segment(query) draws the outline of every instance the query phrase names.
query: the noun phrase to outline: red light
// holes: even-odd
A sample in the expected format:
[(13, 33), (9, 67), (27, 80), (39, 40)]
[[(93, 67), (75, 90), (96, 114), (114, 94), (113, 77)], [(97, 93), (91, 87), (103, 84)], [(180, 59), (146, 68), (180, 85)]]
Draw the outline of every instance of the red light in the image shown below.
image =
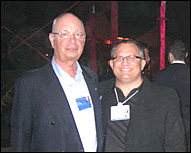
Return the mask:
[(124, 38), (124, 40), (130, 40), (130, 38)]
[(106, 40), (106, 44), (111, 44), (112, 43), (111, 40)]

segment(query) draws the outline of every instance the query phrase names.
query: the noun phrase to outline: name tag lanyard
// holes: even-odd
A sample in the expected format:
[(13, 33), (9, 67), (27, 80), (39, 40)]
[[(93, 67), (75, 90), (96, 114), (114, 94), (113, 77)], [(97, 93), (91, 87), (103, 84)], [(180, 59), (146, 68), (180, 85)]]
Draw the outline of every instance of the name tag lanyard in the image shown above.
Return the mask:
[(128, 98), (124, 101), (123, 102), (119, 102), (118, 96), (117, 92), (116, 87), (114, 88), (116, 99), (118, 104), (116, 105), (120, 106), (124, 104), (134, 96), (140, 91), (138, 90), (134, 93)]

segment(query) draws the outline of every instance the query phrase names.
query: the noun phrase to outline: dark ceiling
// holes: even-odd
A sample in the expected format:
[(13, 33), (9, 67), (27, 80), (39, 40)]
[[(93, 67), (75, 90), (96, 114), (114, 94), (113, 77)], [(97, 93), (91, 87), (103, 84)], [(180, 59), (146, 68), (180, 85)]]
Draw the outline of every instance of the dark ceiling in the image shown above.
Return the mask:
[[(5, 25), (18, 30), (23, 27), (33, 24), (40, 26), (42, 26), (52, 20), (56, 16), (72, 5), (78, 1), (1, 1), (1, 27)], [(119, 35), (131, 37), (136, 37), (141, 34), (153, 27), (158, 23), (159, 11), (161, 1), (118, 1), (119, 23)], [(190, 1), (167, 1), (166, 11), (167, 23), (167, 35), (173, 39), (175, 37), (182, 37), (186, 40), (190, 39)], [(73, 8), (69, 11), (77, 13), (83, 20), (87, 20), (89, 17), (89, 5), (90, 1), (79, 1), (79, 3)], [(95, 1), (96, 10), (97, 12), (104, 11), (104, 12), (110, 22), (110, 1)]]
[[(12, 67), (18, 65), (18, 67), (24, 67), (28, 69), (32, 67), (30, 66), (37, 67), (38, 65), (42, 65), (47, 61), (36, 53), (34, 49), (26, 45), (22, 45), (17, 48), (18, 45), (22, 44), (22, 41), (18, 39), (15, 35), (21, 36), (22, 39), (25, 39), (34, 33), (34, 32), (39, 30), (38, 35), (35, 35), (34, 39), (30, 39), (26, 41), (30, 43), (44, 55), (52, 52), (50, 45), (48, 41), (48, 34), (51, 30), (51, 21), (57, 16), (61, 13), (66, 10), (75, 14), (81, 18), (85, 24), (90, 18), (90, 7), (91, 2), (95, 3), (95, 9), (96, 13), (103, 13), (106, 17), (109, 24), (111, 23), (111, 2), (109, 1), (1, 1), (1, 44), (3, 44), (1, 47), (1, 55), (8, 55), (6, 53), (11, 51), (9, 58), (3, 58), (3, 65), (6, 70), (6, 67)], [(118, 26), (119, 36), (132, 38), (135, 39), (139, 36), (151, 29), (157, 25), (159, 25), (160, 7), (161, 1), (118, 1)], [(190, 49), (190, 1), (167, 1), (166, 8), (166, 36), (172, 40), (181, 39), (188, 44), (187, 45)], [(28, 54), (23, 54), (25, 50)], [(7, 31), (9, 29), (14, 33)], [(15, 46), (18, 50), (14, 50)], [(29, 67), (26, 66), (28, 62)], [(104, 29), (100, 26), (101, 30)], [(6, 26), (8, 29), (5, 29)]]

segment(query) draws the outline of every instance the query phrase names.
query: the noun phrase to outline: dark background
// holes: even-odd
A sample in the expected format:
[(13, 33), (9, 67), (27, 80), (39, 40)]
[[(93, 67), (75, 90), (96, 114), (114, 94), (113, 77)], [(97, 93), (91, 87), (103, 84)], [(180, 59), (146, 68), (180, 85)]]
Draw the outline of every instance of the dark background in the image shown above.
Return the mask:
[[(1, 26), (5, 25), (8, 26), (16, 31), (28, 26), (31, 26), (31, 24), (38, 26), (42, 26), (50, 21), (77, 1), (1, 1)], [(119, 9), (118, 7), (119, 15), (119, 35), (126, 37), (136, 37), (150, 28), (155, 25), (159, 16), (159, 9), (161, 1), (118, 1)], [(188, 40), (190, 35), (190, 1), (167, 1), (166, 7), (167, 27), (167, 35), (173, 39), (176, 37)], [(81, 17), (83, 21), (87, 20), (89, 17), (89, 1), (81, 1), (70, 11), (74, 12)], [(97, 12), (105, 10), (104, 11), (110, 22), (110, 1), (101, 1), (99, 2), (95, 1), (96, 11)]]
[[(24, 40), (34, 33), (39, 30), (38, 34), (34, 38), (36, 39), (29, 39), (28, 42), (45, 56), (46, 54), (48, 58), (51, 58), (52, 52), (48, 38), (48, 33), (51, 32), (51, 22), (54, 18), (72, 5), (76, 3), (77, 1), (1, 1), (1, 45), (2, 43), (1, 52), (1, 56), (5, 57), (7, 53), (22, 42), (14, 34), (18, 35)], [(118, 26), (119, 36), (135, 39), (150, 29), (159, 24), (160, 8), (161, 1), (118, 1)], [(183, 40), (190, 49), (190, 1), (167, 1), (166, 8), (166, 36), (172, 41), (179, 39)], [(38, 67), (48, 62), (36, 53), (30, 48), (26, 50), (26, 46), (22, 45), (15, 50), (14, 50), (5, 58), (1, 60), (2, 65), (1, 69), (5, 70), (6, 69), (30, 69)], [(86, 24), (90, 18), (91, 1), (79, 1), (80, 2), (68, 11), (78, 15)], [(94, 1), (96, 13), (103, 13), (106, 17), (108, 23), (111, 24), (111, 12), (110, 1)], [(107, 52), (108, 47), (101, 47), (102, 52)], [(85, 59), (89, 56), (88, 53), (84, 53)], [(96, 39), (104, 43), (104, 40), (97, 38)], [(7, 27), (11, 32), (4, 28)], [(99, 60), (100, 56), (96, 58)], [(103, 58), (108, 58), (104, 56)]]

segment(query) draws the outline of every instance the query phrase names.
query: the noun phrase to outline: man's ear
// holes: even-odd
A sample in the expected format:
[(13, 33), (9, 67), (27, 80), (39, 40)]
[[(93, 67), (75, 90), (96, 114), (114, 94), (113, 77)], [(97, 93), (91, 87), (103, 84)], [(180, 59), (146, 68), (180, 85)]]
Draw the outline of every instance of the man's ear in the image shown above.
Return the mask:
[(146, 65), (146, 60), (141, 60), (141, 70), (143, 70)]
[(113, 60), (110, 60), (109, 59), (108, 64), (111, 68), (112, 70), (113, 68)]
[(49, 33), (49, 38), (52, 48), (54, 48), (54, 39), (55, 39), (53, 34)]
[(186, 52), (185, 58), (189, 57), (188, 56), (188, 52)]
[(168, 59), (171, 64), (174, 60), (174, 57), (172, 53), (169, 53), (168, 55)]

